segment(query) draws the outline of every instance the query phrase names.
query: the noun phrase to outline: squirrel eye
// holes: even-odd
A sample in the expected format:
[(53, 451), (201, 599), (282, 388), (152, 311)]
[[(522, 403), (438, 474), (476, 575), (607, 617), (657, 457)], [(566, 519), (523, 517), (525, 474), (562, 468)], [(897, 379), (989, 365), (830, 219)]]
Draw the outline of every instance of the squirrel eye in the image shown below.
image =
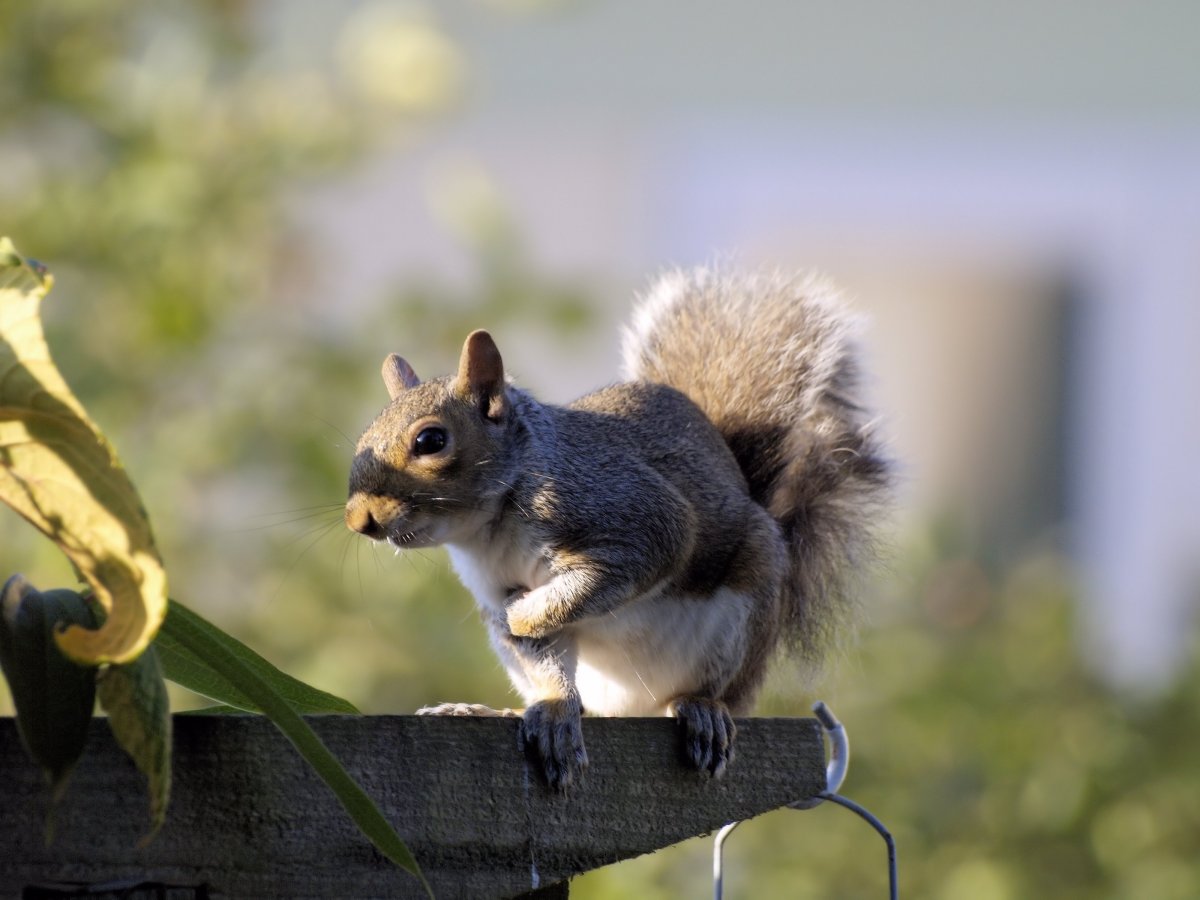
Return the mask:
[(431, 426), (423, 429), (419, 432), (414, 441), (413, 448), (414, 455), (419, 456), (433, 454), (442, 450), (447, 444), (447, 432), (443, 427)]

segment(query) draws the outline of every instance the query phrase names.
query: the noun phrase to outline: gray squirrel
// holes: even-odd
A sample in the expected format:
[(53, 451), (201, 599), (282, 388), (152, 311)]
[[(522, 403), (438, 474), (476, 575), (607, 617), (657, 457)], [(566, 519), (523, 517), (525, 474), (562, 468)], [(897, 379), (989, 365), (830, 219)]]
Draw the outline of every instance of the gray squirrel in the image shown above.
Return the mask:
[(566, 789), (588, 766), (580, 715), (673, 715), (681, 723), (683, 755), (698, 771), (719, 777), (733, 758), (734, 716), (748, 713), (771, 659), (783, 648), (815, 661), (845, 620), (849, 582), (873, 556), (873, 532), (890, 494), (891, 464), (861, 402), (852, 320), (829, 283), (816, 277), (698, 270), (665, 274), (639, 302), (624, 338), (625, 381), (588, 394), (566, 406), (545, 405), (507, 381), (500, 352), (485, 330), (467, 336), (456, 374), (421, 382), (409, 364), (393, 353), (384, 361), (383, 376), (391, 401), (358, 440), (344, 517), (349, 529), (403, 549), (446, 545), (455, 570), (476, 599), (495, 650), (527, 705), (523, 712), (452, 702), (418, 711), (438, 715), (520, 715), (522, 742), (553, 788)]

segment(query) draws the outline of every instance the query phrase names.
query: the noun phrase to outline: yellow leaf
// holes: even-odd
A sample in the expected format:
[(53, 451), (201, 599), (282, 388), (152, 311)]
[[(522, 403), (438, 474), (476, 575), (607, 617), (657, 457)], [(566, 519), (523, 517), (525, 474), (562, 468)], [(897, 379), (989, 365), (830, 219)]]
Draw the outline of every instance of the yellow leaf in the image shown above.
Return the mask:
[(0, 238), (0, 498), (56, 543), (91, 586), (108, 619), (97, 631), (74, 625), (55, 635), (60, 647), (69, 657), (86, 664), (125, 663), (135, 659), (153, 638), (166, 612), (167, 579), (154, 543), (148, 518), (133, 486), (109, 444), (90, 419), (52, 362), (42, 329), (38, 306), (54, 281), (41, 267), (22, 258), (8, 238)]

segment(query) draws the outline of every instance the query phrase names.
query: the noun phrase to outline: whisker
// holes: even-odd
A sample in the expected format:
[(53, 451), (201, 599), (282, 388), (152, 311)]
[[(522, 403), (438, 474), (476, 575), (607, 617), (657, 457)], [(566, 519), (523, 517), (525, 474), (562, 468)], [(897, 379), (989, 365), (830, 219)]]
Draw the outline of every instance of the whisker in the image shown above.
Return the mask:
[(352, 533), (347, 532), (344, 537), (342, 552), (339, 561), (338, 581), (339, 585), (343, 584), (345, 579), (345, 568), (346, 560), (351, 544)]
[[(525, 518), (531, 518), (529, 512), (516, 501), (513, 497), (512, 502)], [(498, 478), (491, 479), (496, 483), (501, 485), (509, 489), (509, 491), (515, 493), (515, 489), (514, 486)]]
[(314, 533), (320, 532), (324, 533), (329, 531), (335, 526), (341, 523), (341, 519), (337, 518), (324, 523), (318, 523), (305, 529), (295, 536), (283, 543), (284, 548), (290, 547), (303, 540)]
[(355, 542), (355, 558), (357, 578), (359, 586), (359, 591), (360, 601), (365, 602), (365, 591), (362, 572), (361, 561), (361, 542)]
[(327, 420), (314, 414), (312, 417), (332, 430), (342, 437), (347, 443), (351, 447), (355, 446), (357, 442), (349, 437), (345, 432)]
[(224, 532), (230, 534), (240, 534), (267, 530), (287, 525), (332, 515), (341, 511), (341, 504), (337, 507), (327, 508), (317, 512), (312, 512), (273, 522), (257, 525), (247, 526), (242, 528), (230, 529)]
[(345, 504), (340, 501), (336, 502), (320, 504), (302, 507), (286, 510), (281, 510), (252, 514), (246, 517), (251, 519), (268, 517), (279, 515), (289, 515), (299, 513), (305, 513), (315, 511), (328, 511), (342, 508)]
[(618, 644), (625, 659), (633, 673), (647, 693), (651, 698), (653, 702), (658, 703), (658, 699), (648, 685), (632, 661), (626, 648)]
[(378, 556), (378, 548), (379, 546), (377, 542), (371, 541), (369, 544), (371, 550), (371, 554), (375, 567), (376, 576), (382, 575), (383, 568)]
[(300, 561), (313, 546), (329, 534), (334, 527), (339, 524), (336, 520), (309, 530), (289, 544), (293, 544), (299, 540), (315, 533), (314, 537), (303, 547), (288, 566), (280, 580), (268, 603), (273, 605), (284, 585), (293, 572)]

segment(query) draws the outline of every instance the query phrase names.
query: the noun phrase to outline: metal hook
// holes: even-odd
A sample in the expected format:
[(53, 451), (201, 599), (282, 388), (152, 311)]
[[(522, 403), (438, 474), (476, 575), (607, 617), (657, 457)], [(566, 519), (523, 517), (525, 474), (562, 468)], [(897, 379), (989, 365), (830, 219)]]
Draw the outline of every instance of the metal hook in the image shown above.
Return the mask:
[[(809, 809), (825, 801), (829, 801), (852, 811), (871, 825), (884, 840), (888, 851), (889, 900), (898, 900), (898, 882), (896, 852), (894, 839), (883, 823), (863, 807), (835, 793), (844, 780), (849, 764), (849, 742), (844, 728), (824, 702), (817, 702), (812, 709), (829, 738), (830, 751), (826, 769), (826, 789), (814, 797), (791, 804), (790, 808)], [(713, 874), (714, 900), (722, 900), (723, 886), (723, 852), (725, 840), (741, 822), (737, 821), (727, 824), (719, 830), (714, 841)]]
[[(843, 782), (849, 766), (849, 744), (847, 735), (844, 727), (824, 702), (819, 701), (813, 705), (813, 711), (828, 736), (830, 751), (826, 769), (826, 794), (834, 794)], [(713, 867), (714, 900), (722, 900), (723, 890), (723, 849), (728, 836), (741, 824), (740, 820), (726, 824), (718, 831), (714, 840)], [(826, 798), (820, 794), (811, 798), (791, 804), (791, 808), (808, 809), (820, 804)]]
[[(818, 701), (812, 708), (815, 715), (825, 730), (829, 744), (829, 755), (826, 768), (826, 788), (824, 793), (831, 794), (836, 793), (844, 781), (849, 766), (850, 752), (848, 737), (845, 728), (824, 702)], [(819, 794), (813, 797), (790, 804), (790, 808), (805, 810), (816, 807), (824, 801), (824, 797)]]

